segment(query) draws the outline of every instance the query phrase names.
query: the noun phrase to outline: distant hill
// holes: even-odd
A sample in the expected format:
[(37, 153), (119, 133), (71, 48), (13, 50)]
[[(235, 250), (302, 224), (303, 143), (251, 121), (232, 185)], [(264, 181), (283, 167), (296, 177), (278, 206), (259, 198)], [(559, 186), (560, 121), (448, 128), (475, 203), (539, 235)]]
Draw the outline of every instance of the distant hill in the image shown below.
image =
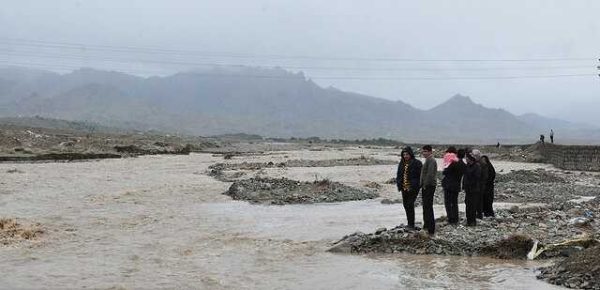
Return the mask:
[(210, 70), (180, 73), (171, 76), (143, 78), (116, 72), (82, 69), (62, 75), (47, 71), (9, 67), (0, 69), (0, 117), (35, 116), (82, 121), (129, 129), (168, 131), (199, 135), (211, 135), (245, 133), (271, 137), (308, 137), (315, 136), (331, 138), (357, 139), (381, 137), (405, 141), (424, 141), (478, 143), (534, 142), (539, 134), (554, 128), (558, 136), (575, 140), (600, 140), (599, 129), (534, 115), (516, 116), (502, 109), (491, 109), (474, 103), (470, 98), (458, 95), (429, 110), (420, 110), (400, 101), (392, 101), (344, 91), (333, 88), (322, 88), (300, 73), (292, 73), (284, 70), (243, 67), (232, 69), (215, 68)]
[(0, 117), (0, 126), (12, 126), (24, 128), (37, 128), (72, 131), (95, 133), (132, 133), (136, 131), (125, 130), (121, 128), (109, 127), (101, 125), (96, 123), (83, 121), (70, 121), (36, 116), (34, 117)]

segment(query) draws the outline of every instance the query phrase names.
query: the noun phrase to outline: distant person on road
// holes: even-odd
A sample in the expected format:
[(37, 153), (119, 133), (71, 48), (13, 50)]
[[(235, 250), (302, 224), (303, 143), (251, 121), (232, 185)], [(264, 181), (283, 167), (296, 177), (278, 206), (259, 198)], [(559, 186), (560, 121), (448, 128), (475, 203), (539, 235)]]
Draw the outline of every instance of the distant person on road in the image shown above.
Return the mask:
[(554, 142), (554, 133), (552, 129), (551, 128), (550, 136), (551, 144), (555, 143)]
[[(487, 156), (481, 156), (481, 161), (482, 165), (486, 164), (488, 172), (487, 176), (487, 180), (485, 181), (484, 188), (482, 196), (483, 196), (483, 213), (485, 217), (494, 217), (495, 215), (493, 208), (494, 194), (494, 185), (496, 174), (495, 169)], [(482, 168), (483, 171), (483, 165)]]
[[(449, 224), (457, 225), (459, 221), (458, 196), (461, 188), (461, 180), (462, 180), (466, 165), (463, 160), (465, 156), (465, 150), (461, 149), (457, 151), (455, 147), (451, 146), (446, 150), (446, 154), (454, 154), (457, 157), (455, 162), (451, 162), (448, 166), (444, 166), (443, 172), (442, 187), (444, 191), (444, 203)], [(444, 161), (446, 158), (445, 154)]]
[(421, 161), (417, 160), (411, 147), (407, 146), (401, 152), (401, 160), (398, 167), (396, 181), (398, 190), (401, 192), (402, 196), (403, 204), (406, 214), (409, 228), (415, 229), (415, 203), (420, 187), (420, 182), (422, 166)]
[(434, 196), (437, 184), (437, 163), (433, 155), (433, 151), (432, 146), (428, 145), (422, 146), (422, 154), (425, 159), (425, 162), (422, 167), (421, 177), (422, 195), (423, 216), (424, 226), (430, 235), (434, 235), (435, 231), (435, 217), (433, 207)]
[(466, 210), (467, 226), (476, 226), (476, 212), (477, 202), (479, 198), (481, 188), (481, 184), (480, 180), (481, 176), (481, 166), (480, 168), (478, 153), (480, 154), (478, 150), (474, 150), (466, 154), (467, 163), (464, 174), (463, 179), (463, 188), (465, 191), (465, 200)]

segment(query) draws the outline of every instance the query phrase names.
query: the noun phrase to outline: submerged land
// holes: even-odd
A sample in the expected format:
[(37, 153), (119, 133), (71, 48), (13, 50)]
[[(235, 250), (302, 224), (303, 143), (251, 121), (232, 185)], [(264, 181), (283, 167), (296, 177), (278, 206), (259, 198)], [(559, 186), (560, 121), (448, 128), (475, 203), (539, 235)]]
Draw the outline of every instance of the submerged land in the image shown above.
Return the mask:
[[(512, 271), (525, 274), (520, 282), (533, 287), (543, 287), (541, 281), (572, 288), (600, 289), (597, 257), (600, 222), (600, 175), (595, 172), (566, 170), (545, 163), (538, 145), (476, 146), (490, 157), (498, 173), (496, 184), (496, 217), (483, 219), (476, 228), (464, 227), (464, 210), (461, 206), (461, 225), (453, 226), (446, 223), (441, 187), (437, 189), (435, 203), (438, 231), (434, 237), (406, 228), (399, 194), (393, 181), (401, 147), (409, 144), (383, 139), (353, 141), (310, 139), (269, 139), (248, 135), (233, 135), (213, 137), (192, 137), (159, 133), (92, 131), (76, 128), (45, 128), (3, 124), (0, 128), (0, 210), (0, 249), (7, 258), (0, 266), (0, 270), (16, 269), (15, 277), (4, 279), (5, 285), (17, 287), (35, 287), (36, 279), (25, 272), (35, 269), (48, 281), (47, 287), (58, 287), (70, 281), (69, 270), (88, 279), (74, 282), (73, 287), (131, 287), (142, 285), (169, 285), (170, 276), (179, 273), (179, 286), (200, 285), (209, 288), (289, 288), (286, 280), (297, 281), (287, 257), (322, 274), (319, 279), (336, 279), (334, 274), (323, 269), (334, 259), (347, 266), (370, 268), (368, 260), (354, 260), (353, 256), (380, 261), (400, 255), (409, 262), (419, 256), (491, 259), (493, 267), (503, 267), (504, 261), (533, 261), (535, 266), (515, 266)], [(225, 267), (235, 260), (249, 267), (255, 258), (258, 268), (288, 277), (277, 280), (238, 268), (228, 275)], [(467, 286), (458, 281), (445, 281), (445, 286)], [(419, 286), (440, 286), (436, 282), (418, 281)], [(247, 285), (233, 277), (250, 277)], [(306, 287), (320, 285), (318, 281), (307, 281)], [(447, 145), (435, 145), (438, 155)], [(98, 254), (112, 257), (100, 263)], [(74, 261), (89, 256), (88, 264)], [(390, 281), (379, 281), (383, 289)], [(495, 285), (484, 281), (479, 286)]]

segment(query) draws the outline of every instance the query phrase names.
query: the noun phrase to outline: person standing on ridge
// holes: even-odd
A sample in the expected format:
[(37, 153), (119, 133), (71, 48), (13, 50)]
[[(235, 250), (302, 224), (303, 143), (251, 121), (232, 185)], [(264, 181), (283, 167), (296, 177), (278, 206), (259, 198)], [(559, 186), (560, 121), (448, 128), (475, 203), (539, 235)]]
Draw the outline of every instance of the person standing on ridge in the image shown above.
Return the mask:
[(422, 187), (422, 198), (423, 214), (424, 228), (427, 228), (429, 235), (434, 235), (435, 231), (435, 217), (433, 207), (434, 196), (437, 184), (437, 162), (433, 156), (433, 152), (432, 146), (428, 145), (422, 146), (422, 154), (425, 159), (424, 165), (422, 166), (421, 179), (420, 183)]
[(551, 129), (550, 136), (551, 144), (555, 143), (554, 142), (554, 134), (553, 129)]
[(421, 161), (417, 160), (411, 147), (407, 146), (401, 152), (401, 160), (398, 166), (396, 181), (398, 191), (401, 191), (403, 204), (406, 214), (409, 228), (415, 229), (415, 203), (420, 187), (420, 181), (422, 166)]

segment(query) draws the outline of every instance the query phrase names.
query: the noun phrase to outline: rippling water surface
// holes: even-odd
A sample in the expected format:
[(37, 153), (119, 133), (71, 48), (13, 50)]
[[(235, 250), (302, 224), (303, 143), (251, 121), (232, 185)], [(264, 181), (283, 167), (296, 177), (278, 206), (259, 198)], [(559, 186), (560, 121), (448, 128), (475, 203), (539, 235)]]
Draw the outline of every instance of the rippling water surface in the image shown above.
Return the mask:
[[(222, 159), (205, 154), (195, 154), (188, 156), (150, 156), (130, 159), (69, 163), (0, 164), (0, 215), (41, 223), (48, 231), (39, 243), (0, 247), (0, 288), (167, 288), (242, 289), (407, 289), (416, 288), (441, 289), (555, 289), (549, 285), (534, 279), (537, 262), (507, 261), (479, 258), (397, 255), (378, 255), (362, 256), (331, 254), (324, 251), (331, 242), (355, 231), (369, 232), (378, 227), (392, 227), (404, 221), (401, 205), (381, 205), (378, 200), (329, 204), (277, 206), (259, 206), (231, 200), (220, 194), (230, 185), (215, 180), (203, 174), (209, 165)], [(330, 167), (327, 172), (334, 181), (337, 177)], [(13, 168), (19, 169), (23, 173), (6, 173)], [(383, 179), (380, 172), (374, 172), (374, 179)]]

